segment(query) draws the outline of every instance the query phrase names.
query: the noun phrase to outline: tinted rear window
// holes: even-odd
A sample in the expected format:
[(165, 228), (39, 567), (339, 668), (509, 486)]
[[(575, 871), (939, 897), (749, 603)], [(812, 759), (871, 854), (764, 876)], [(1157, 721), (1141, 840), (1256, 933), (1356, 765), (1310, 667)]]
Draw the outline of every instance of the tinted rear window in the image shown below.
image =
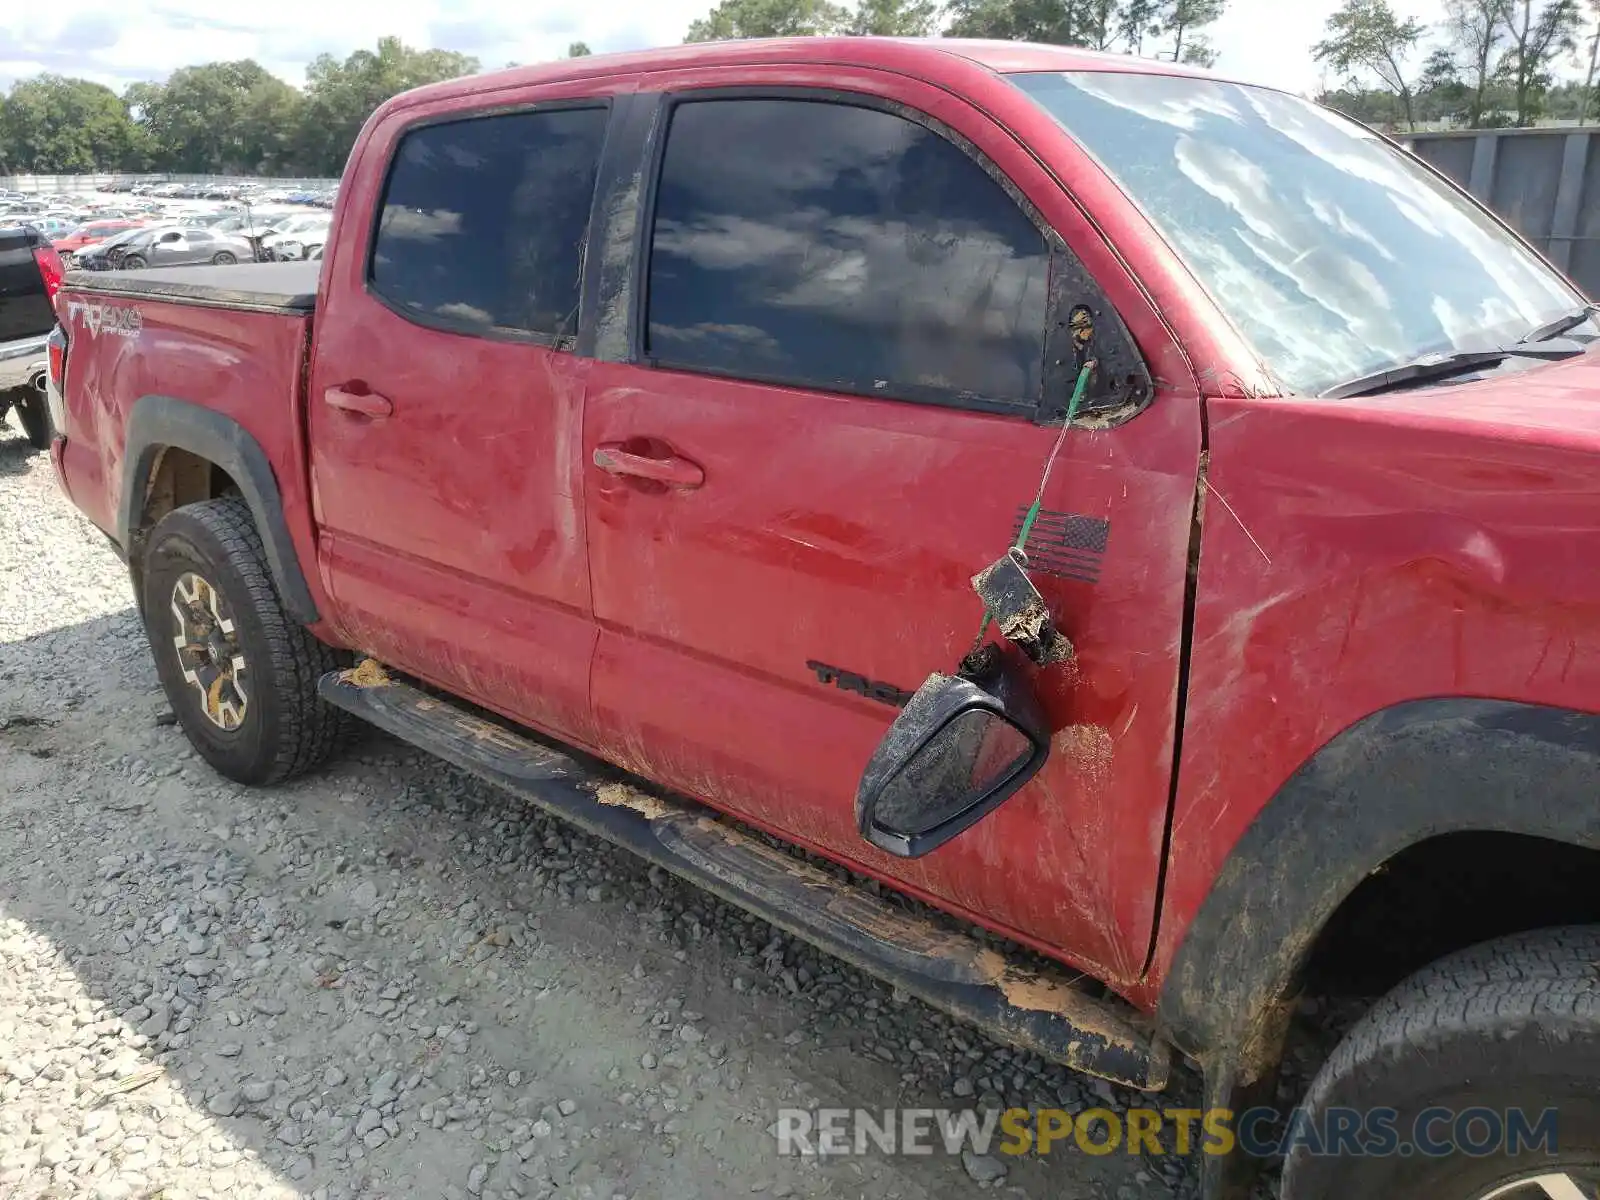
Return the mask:
[(549, 110), (478, 118), (420, 127), (404, 136), (389, 174), (371, 266), (371, 287), (399, 310), (426, 323), (472, 332), (521, 331), (557, 338), (572, 332), (576, 322), (581, 264), (607, 114), (603, 108)]

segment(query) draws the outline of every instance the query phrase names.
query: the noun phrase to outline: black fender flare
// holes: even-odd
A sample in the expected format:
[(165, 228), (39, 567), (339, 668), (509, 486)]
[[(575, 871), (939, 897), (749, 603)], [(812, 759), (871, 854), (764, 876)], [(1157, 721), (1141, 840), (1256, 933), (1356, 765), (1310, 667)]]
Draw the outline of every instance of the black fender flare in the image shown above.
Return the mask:
[(1294, 773), (1265, 806), (1234, 847), (1185, 936), (1162, 988), (1156, 1013), (1165, 1032), (1185, 1053), (1236, 1072), (1243, 1083), (1276, 1068), (1273, 1022), (1280, 1019), (1313, 942), (1338, 907), (1367, 876), (1402, 850), (1438, 835), (1469, 830), (1526, 834), (1600, 850), (1600, 715), (1515, 702), (1464, 698), (1439, 698), (1403, 703), (1371, 715), (1338, 734)]
[(283, 514), (281, 496), (271, 464), (259, 442), (236, 421), (217, 411), (169, 396), (148, 393), (134, 403), (127, 425), (123, 481), (117, 517), (117, 539), (134, 571), (138, 572), (138, 519), (148, 491), (151, 475), (163, 449), (171, 447), (185, 450), (219, 466), (235, 481), (248, 505), (262, 539), (269, 570), (286, 610), (298, 621), (309, 626), (319, 620), (319, 613), (303, 572)]

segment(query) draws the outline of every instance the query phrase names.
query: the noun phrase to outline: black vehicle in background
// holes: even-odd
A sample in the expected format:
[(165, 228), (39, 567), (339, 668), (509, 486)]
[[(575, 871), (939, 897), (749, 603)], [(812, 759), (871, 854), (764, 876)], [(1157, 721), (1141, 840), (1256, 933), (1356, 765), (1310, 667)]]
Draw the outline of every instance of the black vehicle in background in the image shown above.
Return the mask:
[(32, 226), (0, 226), (0, 420), (8, 410), (14, 411), (31, 445), (39, 449), (48, 448), (53, 432), (46, 400), (47, 338), (57, 322), (52, 304), (64, 276), (62, 261), (47, 239)]

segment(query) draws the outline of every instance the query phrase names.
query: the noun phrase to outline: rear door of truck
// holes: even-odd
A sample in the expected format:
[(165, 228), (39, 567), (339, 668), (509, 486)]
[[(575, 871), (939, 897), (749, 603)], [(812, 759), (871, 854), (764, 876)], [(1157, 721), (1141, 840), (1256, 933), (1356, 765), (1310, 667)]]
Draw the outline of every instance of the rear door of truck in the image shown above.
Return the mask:
[(590, 740), (589, 673), (594, 638), (584, 526), (581, 451), (582, 364), (573, 359), (583, 245), (610, 105), (588, 85), (530, 89), (514, 98), (461, 97), (398, 110), (372, 132), (348, 174), (340, 221), (324, 274), (325, 317), (317, 326), (309, 400), (310, 460), (325, 577), (348, 640), (409, 672), (572, 741)]

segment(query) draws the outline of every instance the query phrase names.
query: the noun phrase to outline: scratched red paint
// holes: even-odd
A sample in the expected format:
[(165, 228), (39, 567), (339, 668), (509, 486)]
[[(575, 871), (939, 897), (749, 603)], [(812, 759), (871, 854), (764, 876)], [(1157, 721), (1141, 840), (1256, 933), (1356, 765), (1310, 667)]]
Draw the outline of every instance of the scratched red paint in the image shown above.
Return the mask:
[[(577, 60), (430, 87), (388, 102), (363, 132), (341, 190), (314, 320), (146, 301), (140, 341), (74, 332), (62, 468), (74, 498), (103, 529), (114, 529), (128, 407), (147, 392), (179, 397), (235, 417), (264, 447), (326, 636), (610, 759), (1088, 970), (1147, 1007), (1228, 851), (1284, 778), (1340, 729), (1389, 703), (1448, 691), (1592, 708), (1600, 687), (1600, 579), (1574, 556), (1595, 531), (1600, 475), (1600, 371), (1581, 363), (1544, 367), (1515, 380), (1339, 403), (1278, 399), (1262, 367), (1147, 221), (1059, 126), (994, 70), (1172, 71), (1171, 65), (1019, 45), (799, 39)], [(379, 304), (365, 291), (365, 254), (388, 156), (406, 125), (494, 106), (734, 84), (810, 86), (874, 95), (933, 115), (986, 153), (1070, 244), (1133, 332), (1159, 386), (1149, 410), (1121, 426), (1073, 431), (1044, 499), (1048, 508), (1110, 519), (1111, 536), (1097, 587), (1041, 577), (1046, 600), (1079, 654), (1080, 677), (1039, 677), (1058, 748), (1040, 777), (969, 833), (920, 861), (895, 860), (865, 846), (851, 821), (855, 781), (893, 713), (816, 680), (806, 661), (826, 661), (906, 689), (957, 661), (980, 619), (968, 578), (1002, 551), (1055, 433), (1012, 418), (703, 377), (423, 329)], [(1188, 713), (1162, 913), (1155, 911), (1170, 788), (1192, 508), (1201, 464), (1202, 403), (1209, 417), (1210, 453)], [(595, 447), (651, 437), (705, 468), (701, 491), (641, 490), (592, 466)], [(395, 400), (395, 419), (372, 423), (306, 400), (357, 381)]]

